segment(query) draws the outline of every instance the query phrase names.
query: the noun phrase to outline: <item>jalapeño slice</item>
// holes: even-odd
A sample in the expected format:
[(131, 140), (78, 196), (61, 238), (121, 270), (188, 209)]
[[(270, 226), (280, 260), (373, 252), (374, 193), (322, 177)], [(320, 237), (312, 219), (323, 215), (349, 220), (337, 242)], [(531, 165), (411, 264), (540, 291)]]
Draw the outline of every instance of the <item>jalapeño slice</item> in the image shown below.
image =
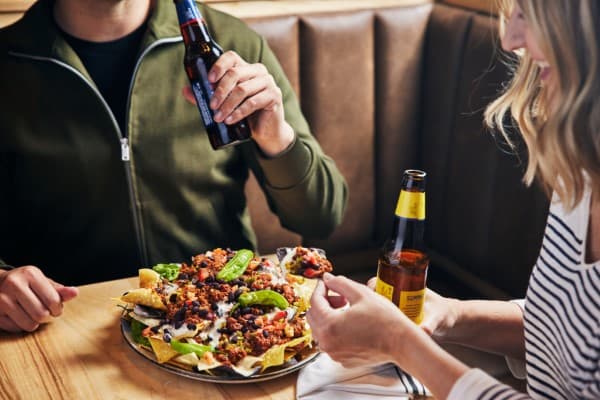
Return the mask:
[(237, 278), (242, 275), (248, 266), (250, 262), (254, 256), (254, 253), (250, 250), (242, 249), (237, 251), (233, 258), (229, 260), (221, 270), (216, 275), (217, 279), (227, 282)]

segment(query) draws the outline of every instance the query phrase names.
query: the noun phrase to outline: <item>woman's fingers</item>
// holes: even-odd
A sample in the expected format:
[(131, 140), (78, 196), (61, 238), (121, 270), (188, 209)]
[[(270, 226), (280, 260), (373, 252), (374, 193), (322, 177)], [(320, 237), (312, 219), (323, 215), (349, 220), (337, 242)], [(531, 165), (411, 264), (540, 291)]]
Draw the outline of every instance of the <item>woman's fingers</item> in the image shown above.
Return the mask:
[(377, 277), (373, 277), (368, 280), (367, 285), (370, 289), (375, 290), (376, 285)]
[(326, 297), (331, 307), (336, 309), (341, 308), (349, 304), (345, 297), (344, 297), (337, 294), (334, 295), (330, 294)]
[(368, 290), (365, 286), (359, 283), (353, 281), (343, 276), (335, 276), (326, 272), (323, 277), (326, 286), (331, 290), (346, 298), (350, 304), (352, 304), (360, 300), (363, 296), (364, 290)]

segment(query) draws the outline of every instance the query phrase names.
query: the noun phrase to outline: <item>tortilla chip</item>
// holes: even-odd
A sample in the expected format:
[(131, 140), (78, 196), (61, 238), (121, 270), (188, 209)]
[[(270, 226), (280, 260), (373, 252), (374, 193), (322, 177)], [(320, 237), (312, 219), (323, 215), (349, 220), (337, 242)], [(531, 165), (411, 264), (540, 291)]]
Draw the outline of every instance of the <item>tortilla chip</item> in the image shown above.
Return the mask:
[(318, 283), (318, 279), (312, 279), (296, 276), (294, 276), (294, 282), (292, 285), (296, 294), (300, 298), (294, 304), (297, 308), (298, 313), (301, 313), (307, 310), (310, 306), (310, 299)]
[(149, 337), (148, 339), (150, 343), (155, 355), (158, 362), (162, 363), (166, 362), (179, 355), (179, 353), (171, 348), (170, 344), (163, 341), (162, 339), (158, 338)]
[(253, 375), (261, 369), (260, 366), (255, 366), (263, 360), (263, 357), (247, 356), (231, 367), (235, 372), (245, 377), (248, 377)]
[[(287, 348), (296, 346), (302, 343), (310, 343), (312, 340), (312, 336), (310, 333), (306, 335), (292, 340), (288, 342), (281, 345), (275, 346), (271, 348), (266, 352), (263, 355), (262, 367), (261, 372), (267, 368), (271, 366), (279, 366), (283, 364), (286, 360), (286, 356), (285, 351)], [(292, 351), (290, 356), (288, 354), (287, 361), (296, 354)]]
[(161, 281), (161, 277), (160, 274), (153, 270), (148, 268), (144, 268), (138, 270), (139, 276), (139, 284), (140, 288), (150, 288), (155, 287), (157, 283)]
[(207, 372), (222, 365), (223, 364), (215, 359), (211, 352), (206, 352), (202, 357), (198, 357), (195, 353), (181, 354), (178, 353), (178, 356), (172, 359), (171, 362), (177, 364), (184, 365), (190, 367), (194, 367), (194, 370), (198, 372), (205, 371)]
[(154, 291), (149, 288), (137, 288), (129, 291), (122, 295), (120, 299), (125, 302), (137, 304), (157, 309), (166, 311), (167, 309), (163, 303), (161, 298)]

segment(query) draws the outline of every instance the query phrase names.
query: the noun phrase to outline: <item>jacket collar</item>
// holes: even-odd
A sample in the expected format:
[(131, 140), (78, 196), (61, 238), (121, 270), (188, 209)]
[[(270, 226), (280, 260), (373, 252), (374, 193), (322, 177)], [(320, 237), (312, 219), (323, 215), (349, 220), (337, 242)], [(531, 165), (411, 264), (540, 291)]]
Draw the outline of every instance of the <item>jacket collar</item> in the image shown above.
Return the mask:
[(154, 41), (162, 39), (178, 37), (181, 36), (176, 10), (172, 0), (154, 0), (152, 14), (148, 21), (148, 31), (144, 41), (144, 47)]
[[(13, 52), (26, 54), (38, 57), (44, 57), (57, 59), (74, 67), (80, 71), (85, 72), (83, 65), (76, 54), (64, 39), (53, 17), (53, 8), (54, 0), (39, 0), (26, 12), (22, 19), (7, 29), (10, 38), (8, 42), (8, 50)], [(170, 0), (153, 0), (153, 7), (148, 22), (148, 29), (142, 41), (142, 47), (144, 48), (161, 39), (180, 37), (180, 32), (175, 8)]]

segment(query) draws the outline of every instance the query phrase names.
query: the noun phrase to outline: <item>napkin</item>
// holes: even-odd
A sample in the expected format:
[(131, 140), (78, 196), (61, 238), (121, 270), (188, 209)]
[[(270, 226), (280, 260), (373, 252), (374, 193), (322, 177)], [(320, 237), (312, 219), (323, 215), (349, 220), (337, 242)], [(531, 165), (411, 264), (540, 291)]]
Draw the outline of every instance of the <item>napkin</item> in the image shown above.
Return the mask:
[(298, 400), (335, 400), (339, 399), (350, 400), (388, 400), (409, 399), (411, 394), (430, 395), (429, 391), (418, 381), (392, 364), (353, 368), (345, 368), (339, 363), (332, 360), (326, 353), (321, 353), (316, 360), (302, 369), (298, 377), (296, 391)]

